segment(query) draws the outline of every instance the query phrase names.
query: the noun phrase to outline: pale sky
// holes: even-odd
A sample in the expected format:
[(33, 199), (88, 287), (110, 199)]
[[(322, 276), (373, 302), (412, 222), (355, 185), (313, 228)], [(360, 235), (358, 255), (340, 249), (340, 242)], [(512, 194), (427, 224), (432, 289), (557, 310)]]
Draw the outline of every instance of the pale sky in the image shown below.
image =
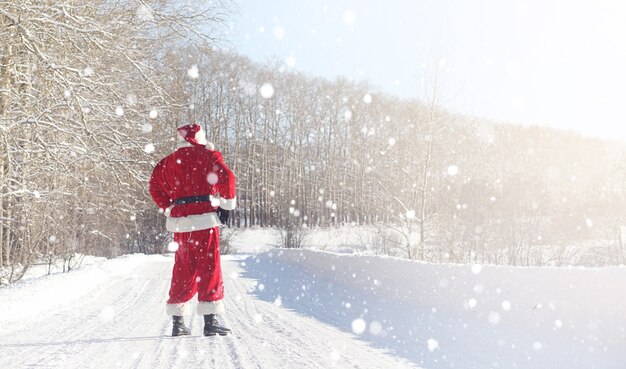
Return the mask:
[(434, 61), (440, 59), (444, 67), (443, 78), (444, 107), (455, 112), (515, 123), (548, 125), (598, 137), (626, 140), (626, 1), (612, 0), (579, 1), (547, 0), (514, 1), (510, 0), (340, 0), (328, 1), (306, 0), (238, 0), (240, 13), (234, 17), (229, 41), (236, 51), (261, 63), (276, 57), (288, 66), (309, 75), (333, 79), (337, 76), (345, 76), (353, 80), (368, 80), (377, 90), (404, 97), (423, 97), (422, 81)]

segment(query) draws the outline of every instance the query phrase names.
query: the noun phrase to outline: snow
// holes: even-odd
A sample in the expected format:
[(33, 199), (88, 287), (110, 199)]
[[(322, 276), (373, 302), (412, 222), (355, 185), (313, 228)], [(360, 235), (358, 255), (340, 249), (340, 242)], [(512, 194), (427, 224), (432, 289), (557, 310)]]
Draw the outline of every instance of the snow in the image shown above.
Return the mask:
[[(119, 368), (297, 368), (483, 368), (540, 369), (544, 368), (619, 369), (626, 360), (625, 340), (626, 302), (621, 293), (626, 282), (626, 267), (597, 268), (529, 268), (482, 265), (432, 264), (388, 257), (276, 248), (276, 231), (252, 229), (238, 232), (230, 241), (234, 250), (247, 254), (223, 255), (222, 262), (226, 293), (224, 323), (234, 331), (230, 337), (201, 337), (202, 319), (197, 316), (185, 317), (194, 334), (183, 338), (169, 338), (171, 324), (164, 310), (173, 260), (173, 255), (130, 255), (110, 260), (90, 258), (90, 264), (71, 272), (38, 277), (33, 273), (17, 284), (0, 288), (0, 368)], [(345, 229), (314, 235), (311, 243), (337, 251), (353, 237)]]
[(347, 10), (343, 12), (342, 16), (342, 20), (345, 25), (350, 26), (354, 25), (354, 24), (356, 20), (356, 15), (354, 11), (352, 10)]
[(207, 177), (207, 182), (212, 185), (213, 185), (217, 184), (218, 180), (219, 179), (217, 174), (214, 172), (210, 172)]
[(296, 58), (294, 56), (290, 56), (286, 58), (286, 62), (287, 66), (292, 67), (294, 67), (296, 64)]
[[(280, 296), (283, 307), (314, 317), (320, 321), (359, 335), (360, 339), (425, 368), (608, 368), (622, 368), (626, 357), (624, 350), (626, 302), (617, 291), (626, 283), (626, 268), (531, 268), (484, 266), (478, 275), (472, 265), (437, 265), (387, 257), (338, 254), (308, 250), (287, 250), (279, 249), (257, 255), (254, 262), (246, 262), (248, 275), (256, 278), (265, 285), (264, 291), (257, 291), (260, 298), (269, 302)], [(483, 285), (481, 294), (474, 291), (477, 285)], [(373, 329), (362, 328), (375, 323)]]
[(122, 274), (131, 270), (134, 264), (130, 266), (128, 261), (139, 256), (124, 257), (109, 261), (103, 258), (87, 258), (83, 263), (83, 267), (78, 271), (67, 273), (59, 273), (59, 266), (52, 269), (54, 274), (46, 277), (40, 277), (47, 272), (47, 265), (41, 265), (31, 268), (22, 280), (17, 284), (0, 288), (0, 324), (13, 320), (19, 320), (31, 318), (44, 310), (49, 310), (75, 301), (88, 294), (105, 282), (107, 275), (114, 274)]
[(274, 95), (274, 87), (269, 83), (264, 83), (260, 88), (260, 93), (263, 98), (268, 99), (272, 98)]
[(198, 65), (192, 65), (188, 71), (187, 73), (189, 77), (193, 79), (197, 79), (199, 76), (199, 70), (197, 66)]
[(364, 319), (358, 318), (354, 320), (353, 320), (351, 325), (352, 329), (353, 332), (358, 335), (362, 334), (366, 329), (367, 325), (367, 323), (363, 320)]
[(430, 352), (434, 352), (438, 347), (439, 344), (437, 340), (433, 339), (428, 339), (427, 344), (428, 345), (428, 349)]
[(285, 30), (283, 26), (278, 25), (276, 26), (275, 26), (273, 30), (273, 34), (276, 40), (282, 40), (285, 36)]
[(193, 334), (188, 337), (170, 337), (171, 323), (164, 309), (173, 257), (156, 255), (132, 255), (107, 261), (70, 273), (40, 278), (32, 283), (0, 288), (1, 329), (0, 334), (0, 368), (18, 369), (35, 367), (56, 368), (130, 368), (145, 369), (178, 368), (360, 368), (368, 367), (415, 368), (413, 364), (359, 340), (355, 336), (332, 325), (323, 324), (313, 317), (283, 308), (280, 304), (260, 300), (257, 280), (247, 276), (245, 256), (224, 256), (222, 260), (225, 279), (227, 313), (223, 318), (224, 324), (233, 329), (233, 335), (225, 337), (205, 337), (201, 335), (202, 317), (190, 316), (185, 319)]
[(89, 77), (94, 75), (94, 69), (90, 67), (85, 67), (82, 71), (82, 75), (86, 77)]
[(179, 246), (178, 242), (172, 241), (170, 243), (169, 241), (167, 248), (169, 252), (176, 252), (178, 250)]

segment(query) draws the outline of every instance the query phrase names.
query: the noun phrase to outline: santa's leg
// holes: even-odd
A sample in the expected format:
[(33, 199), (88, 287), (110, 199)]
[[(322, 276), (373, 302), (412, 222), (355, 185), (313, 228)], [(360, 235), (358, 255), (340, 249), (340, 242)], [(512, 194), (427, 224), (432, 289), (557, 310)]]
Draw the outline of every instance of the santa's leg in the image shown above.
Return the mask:
[(183, 316), (188, 314), (188, 302), (195, 294), (197, 290), (195, 250), (199, 241), (193, 237), (195, 232), (187, 232), (185, 233), (174, 233), (174, 241), (178, 244), (178, 248), (175, 254), (175, 262), (172, 273), (172, 277), (168, 300), (166, 306), (166, 310), (168, 314), (173, 316), (173, 336), (190, 335), (190, 330), (184, 325)]
[(198, 266), (197, 270), (198, 280), (198, 298), (199, 302), (197, 310), (199, 315), (204, 315), (205, 326), (204, 331), (204, 336), (225, 335), (230, 333), (230, 329), (224, 327), (217, 321), (217, 315), (224, 314), (225, 310), (223, 305), (224, 291), (220, 259), (219, 238), (219, 228), (215, 227), (205, 231), (204, 236), (206, 236), (206, 242), (201, 243), (202, 247), (198, 249)]

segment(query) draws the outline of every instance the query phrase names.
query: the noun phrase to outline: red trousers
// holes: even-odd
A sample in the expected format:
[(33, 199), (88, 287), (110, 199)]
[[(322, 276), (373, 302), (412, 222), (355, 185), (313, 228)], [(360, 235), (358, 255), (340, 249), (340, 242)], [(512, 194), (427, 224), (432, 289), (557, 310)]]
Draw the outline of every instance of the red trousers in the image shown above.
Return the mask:
[(219, 228), (215, 227), (210, 229), (188, 232), (174, 233), (174, 241), (178, 243), (179, 247), (175, 254), (175, 262), (172, 275), (168, 304), (179, 304), (189, 301), (197, 292), (199, 302), (209, 302), (221, 300), (224, 296), (224, 289), (220, 261), (219, 234)]

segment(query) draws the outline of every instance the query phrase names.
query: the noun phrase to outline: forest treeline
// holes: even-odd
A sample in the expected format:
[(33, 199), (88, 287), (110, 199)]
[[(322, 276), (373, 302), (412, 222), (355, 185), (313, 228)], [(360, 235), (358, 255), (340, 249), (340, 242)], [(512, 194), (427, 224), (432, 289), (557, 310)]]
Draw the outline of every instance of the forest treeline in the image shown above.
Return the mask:
[(348, 224), (363, 225), (376, 230), (365, 242), (374, 252), (429, 261), (474, 262), (521, 265), (560, 265), (570, 263), (600, 265), (623, 264), (622, 231), (625, 203), (626, 152), (623, 143), (589, 138), (558, 130), (492, 122), (448, 112), (441, 104), (441, 89), (433, 82), (421, 99), (403, 99), (385, 94), (369, 84), (339, 79), (332, 81), (303, 75), (278, 62), (260, 65), (236, 54), (218, 50), (213, 39), (228, 13), (228, 3), (213, 2), (201, 9), (180, 1), (123, 2), (103, 0), (82, 2), (21, 0), (0, 4), (0, 264), (12, 272), (5, 280), (17, 280), (29, 264), (54, 257), (69, 259), (76, 253), (112, 256), (130, 252), (160, 252), (167, 241), (163, 219), (147, 194), (147, 180), (155, 163), (175, 148), (175, 126), (199, 122), (237, 176), (239, 208), (232, 215), (230, 227), (272, 227), (291, 232)]

